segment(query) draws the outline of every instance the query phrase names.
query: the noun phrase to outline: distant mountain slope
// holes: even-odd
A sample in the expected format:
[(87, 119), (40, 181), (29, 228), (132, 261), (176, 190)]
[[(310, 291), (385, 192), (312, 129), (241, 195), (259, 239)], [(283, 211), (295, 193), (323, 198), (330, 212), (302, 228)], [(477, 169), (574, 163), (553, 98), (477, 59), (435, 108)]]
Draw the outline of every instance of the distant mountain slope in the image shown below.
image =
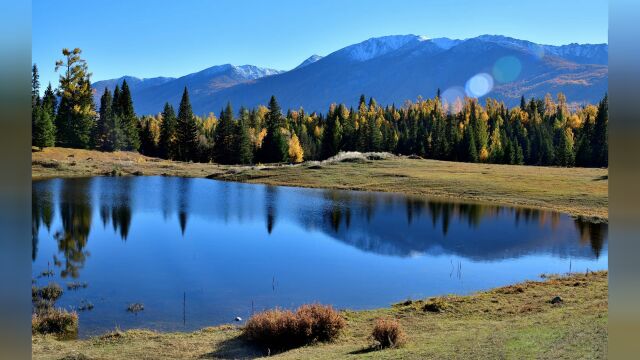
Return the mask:
[[(240, 84), (250, 82), (263, 77), (282, 73), (282, 71), (250, 65), (236, 66), (228, 64), (209, 67), (204, 70), (177, 78), (161, 78), (141, 79), (129, 76), (125, 76), (120, 78), (95, 82), (93, 86), (97, 105), (99, 101), (99, 97), (103, 92), (106, 85), (113, 91), (116, 84), (121, 85), (125, 78), (130, 88), (136, 112), (140, 115), (145, 114), (152, 114), (161, 112), (166, 101), (175, 106), (179, 103), (184, 87), (188, 88), (191, 98), (196, 98), (209, 96), (220, 90)], [(219, 110), (210, 109), (210, 111)]]
[(373, 96), (381, 104), (400, 104), (407, 100), (415, 100), (418, 96), (433, 97), (438, 88), (444, 91), (451, 88), (463, 95), (467, 80), (480, 73), (490, 74), (495, 86), (485, 95), (503, 100), (510, 106), (518, 104), (521, 95), (541, 97), (548, 93), (564, 92), (571, 103), (596, 102), (605, 94), (608, 82), (608, 44), (573, 44), (558, 46), (544, 45), (497, 35), (485, 35), (463, 40), (443, 38), (432, 39), (414, 35), (398, 35), (370, 39), (338, 50), (324, 57), (311, 57), (297, 67), (287, 72), (265, 69), (253, 72), (228, 65), (224, 65), (152, 86), (144, 86), (133, 92), (136, 111), (140, 114), (160, 112), (165, 101), (177, 105), (184, 85), (189, 87), (194, 113), (201, 114), (219, 110), (230, 100), (236, 110), (242, 105), (249, 107), (267, 103), (271, 95), (275, 95), (284, 109), (303, 107), (309, 111), (326, 111), (329, 105), (334, 102), (355, 105), (360, 95)]

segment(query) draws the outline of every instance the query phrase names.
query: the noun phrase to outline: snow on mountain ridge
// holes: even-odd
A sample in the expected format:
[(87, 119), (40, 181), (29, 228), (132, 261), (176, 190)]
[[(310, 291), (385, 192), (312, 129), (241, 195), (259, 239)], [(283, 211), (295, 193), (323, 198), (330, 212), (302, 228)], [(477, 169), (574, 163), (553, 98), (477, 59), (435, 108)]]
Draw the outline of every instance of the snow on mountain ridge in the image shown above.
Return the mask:
[(375, 38), (371, 38), (360, 43), (349, 46), (337, 51), (336, 53), (344, 53), (351, 59), (357, 61), (366, 61), (393, 51), (412, 42), (424, 41), (424, 37), (415, 35), (391, 35)]

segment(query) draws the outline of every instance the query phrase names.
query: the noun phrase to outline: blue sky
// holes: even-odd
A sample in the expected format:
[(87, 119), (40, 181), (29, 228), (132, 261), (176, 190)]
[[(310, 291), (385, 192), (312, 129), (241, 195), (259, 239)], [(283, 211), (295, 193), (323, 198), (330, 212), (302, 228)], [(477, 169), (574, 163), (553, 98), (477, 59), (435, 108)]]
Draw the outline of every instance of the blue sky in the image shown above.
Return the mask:
[(589, 43), (608, 43), (608, 5), (606, 0), (495, 0), (475, 1), (453, 0), (410, 0), (378, 1), (348, 0), (298, 1), (288, 0), (250, 1), (246, 0), (132, 1), (65, 1), (63, 7), (59, 1), (34, 0), (32, 24), (32, 60), (40, 67), (42, 88), (50, 81), (55, 88), (58, 76), (54, 71), (55, 60), (61, 58), (61, 48), (80, 47), (95, 81), (127, 75), (141, 77), (180, 76), (215, 65), (229, 63), (236, 65), (248, 64), (285, 70), (293, 68), (312, 54), (326, 55), (338, 49), (373, 37), (400, 34), (413, 34), (434, 37), (466, 38), (484, 34), (499, 34), (546, 44)]

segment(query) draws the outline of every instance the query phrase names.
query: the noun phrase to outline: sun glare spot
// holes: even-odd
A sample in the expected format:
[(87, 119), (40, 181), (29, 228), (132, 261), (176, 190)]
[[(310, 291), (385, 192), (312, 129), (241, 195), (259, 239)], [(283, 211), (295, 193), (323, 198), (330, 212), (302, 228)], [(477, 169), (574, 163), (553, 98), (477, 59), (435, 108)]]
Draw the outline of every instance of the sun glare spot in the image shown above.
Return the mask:
[(472, 97), (481, 97), (485, 95), (491, 91), (493, 87), (494, 82), (492, 76), (486, 73), (480, 73), (475, 75), (466, 82), (465, 89), (467, 96)]
[(519, 59), (513, 56), (505, 56), (498, 59), (494, 65), (493, 70), (493, 76), (496, 81), (500, 83), (505, 83), (513, 81), (518, 78), (522, 69), (522, 65)]

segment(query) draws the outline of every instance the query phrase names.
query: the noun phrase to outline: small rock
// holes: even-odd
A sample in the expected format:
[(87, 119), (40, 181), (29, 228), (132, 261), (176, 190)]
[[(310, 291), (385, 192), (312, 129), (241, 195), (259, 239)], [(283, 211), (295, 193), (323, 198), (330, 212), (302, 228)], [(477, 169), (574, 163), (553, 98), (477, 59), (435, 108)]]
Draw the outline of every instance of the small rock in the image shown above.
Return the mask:
[(235, 321), (238, 322), (242, 321), (242, 318), (241, 317), (237, 317), (236, 316)]
[(558, 304), (563, 302), (563, 300), (560, 296), (556, 296), (549, 302), (552, 304)]

